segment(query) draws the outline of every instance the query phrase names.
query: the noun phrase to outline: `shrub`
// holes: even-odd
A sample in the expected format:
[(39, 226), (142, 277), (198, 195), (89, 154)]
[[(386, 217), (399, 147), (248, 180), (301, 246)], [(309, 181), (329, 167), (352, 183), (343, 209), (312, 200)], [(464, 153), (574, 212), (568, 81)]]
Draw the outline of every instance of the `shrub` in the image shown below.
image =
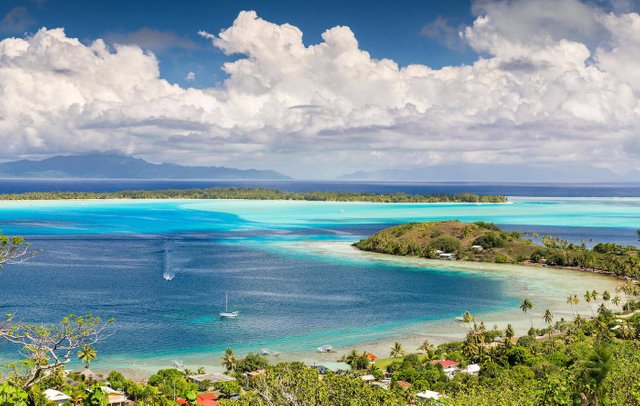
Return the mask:
[(505, 246), (505, 242), (503, 238), (498, 234), (494, 232), (488, 232), (476, 238), (473, 245), (481, 245), (485, 249), (500, 248)]
[(442, 251), (450, 253), (455, 252), (459, 250), (461, 246), (460, 241), (452, 237), (441, 237), (431, 242), (430, 247), (434, 249), (442, 250)]

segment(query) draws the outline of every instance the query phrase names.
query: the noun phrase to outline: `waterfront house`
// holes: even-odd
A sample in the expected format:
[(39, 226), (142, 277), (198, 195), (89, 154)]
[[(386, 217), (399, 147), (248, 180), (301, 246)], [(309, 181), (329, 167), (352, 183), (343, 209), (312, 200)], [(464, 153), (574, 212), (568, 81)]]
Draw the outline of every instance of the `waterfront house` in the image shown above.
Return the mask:
[(372, 384), (376, 379), (373, 375), (368, 374), (360, 377), (360, 379), (364, 382), (368, 384)]
[(102, 391), (106, 393), (108, 397), (107, 404), (109, 406), (122, 406), (129, 405), (132, 403), (126, 396), (123, 392), (115, 390), (111, 388), (106, 386), (101, 386)]
[(187, 378), (192, 382), (196, 383), (199, 387), (200, 390), (209, 390), (211, 386), (219, 382), (232, 381), (237, 380), (234, 377), (220, 373), (206, 373), (208, 374), (191, 375)]
[(211, 392), (209, 393), (201, 393), (197, 395), (197, 397), (196, 401), (197, 405), (206, 406), (217, 406), (218, 402), (217, 404), (218, 397), (216, 393)]
[(440, 253), (439, 255), (440, 259), (448, 260), (452, 260), (455, 259), (455, 255), (451, 253)]
[(472, 245), (471, 248), (472, 249), (476, 251), (482, 251), (485, 249), (480, 245)]
[(405, 381), (399, 380), (394, 384), (400, 388), (404, 390), (408, 390), (410, 388), (411, 384)]
[(463, 368), (460, 372), (466, 373), (472, 375), (478, 375), (480, 371), (480, 366), (477, 364), (470, 364), (465, 368)]
[(378, 357), (379, 356), (373, 355), (375, 354), (369, 353), (367, 351), (366, 355), (369, 361), (369, 364), (373, 364)]
[(320, 365), (313, 365), (312, 368), (316, 369), (321, 374), (325, 374), (329, 371), (334, 373), (343, 372), (347, 372), (351, 369), (350, 365), (344, 362), (335, 362), (327, 361)]
[(443, 371), (447, 377), (447, 378), (451, 379), (455, 373), (459, 372), (460, 371), (458, 362), (449, 360), (435, 360), (437, 361), (432, 361), (431, 364), (434, 365), (438, 364), (442, 367)]
[(443, 396), (441, 393), (429, 390), (424, 390), (426, 391), (422, 392), (416, 394), (417, 402), (419, 404), (433, 404), (433, 401), (437, 401), (441, 399)]
[(68, 403), (71, 399), (71, 397), (59, 391), (52, 389), (48, 389), (43, 392), (43, 393), (49, 402), (55, 403), (57, 405), (63, 405)]

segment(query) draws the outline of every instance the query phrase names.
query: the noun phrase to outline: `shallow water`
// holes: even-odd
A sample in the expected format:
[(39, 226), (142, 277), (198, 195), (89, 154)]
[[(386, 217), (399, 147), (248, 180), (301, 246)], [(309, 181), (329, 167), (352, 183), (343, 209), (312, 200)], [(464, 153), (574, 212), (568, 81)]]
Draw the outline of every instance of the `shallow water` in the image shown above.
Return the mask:
[[(381, 204), (280, 201), (98, 201), (0, 202), (0, 223), (3, 233), (25, 235), (41, 253), (27, 264), (3, 269), (0, 278), (0, 310), (34, 321), (51, 321), (71, 312), (116, 317), (115, 334), (99, 348), (101, 356), (97, 366), (110, 360), (185, 357), (191, 352), (204, 358), (216, 354), (229, 345), (241, 351), (255, 351), (264, 346), (284, 351), (307, 351), (325, 343), (346, 346), (404, 335), (429, 321), (449, 320), (467, 310), (484, 315), (516, 308), (524, 293), (550, 306), (559, 306), (573, 287), (611, 288), (616, 283), (607, 278), (577, 273), (556, 273), (559, 283), (537, 269), (490, 271), (479, 265), (432, 264), (367, 255), (351, 250), (349, 244), (386, 226), (403, 222), (448, 219), (493, 221), (510, 229), (546, 232), (576, 240), (612, 240), (628, 244), (637, 243), (635, 229), (640, 227), (640, 198), (539, 198), (535, 199), (512, 199), (512, 204), (492, 205), (460, 204)], [(230, 307), (242, 314), (237, 320), (221, 320), (217, 316), (224, 306), (224, 295), (229, 294)], [(561, 279), (572, 279), (569, 287)]]

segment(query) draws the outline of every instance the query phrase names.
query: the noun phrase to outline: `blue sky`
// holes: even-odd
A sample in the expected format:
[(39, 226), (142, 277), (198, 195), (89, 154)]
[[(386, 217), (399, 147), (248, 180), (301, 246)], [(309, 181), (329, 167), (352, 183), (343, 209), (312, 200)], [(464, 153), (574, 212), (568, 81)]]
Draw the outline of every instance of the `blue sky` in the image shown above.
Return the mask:
[(519, 167), (520, 178), (550, 170), (590, 181), (596, 172), (632, 180), (640, 170), (640, 68), (640, 0), (481, 0), (459, 1), (157, 1), (3, 0), (0, 11), (0, 161), (92, 152), (116, 152), (159, 162), (277, 170), (297, 178), (326, 179), (361, 170), (414, 177), (455, 167), (496, 179), (503, 168)]
[(161, 62), (161, 75), (173, 82), (186, 84), (185, 77), (192, 70), (199, 78), (192, 85), (201, 87), (210, 86), (224, 79), (225, 75), (218, 67), (230, 58), (197, 35), (199, 29), (215, 33), (229, 26), (241, 10), (256, 10), (261, 17), (275, 23), (290, 23), (297, 26), (305, 33), (303, 38), (306, 45), (321, 42), (320, 34), (332, 26), (343, 25), (351, 27), (363, 48), (367, 50), (376, 58), (390, 58), (402, 65), (417, 63), (438, 67), (472, 62), (476, 54), (468, 47), (447, 45), (443, 36), (435, 38), (422, 32), (423, 28), (440, 17), (446, 19), (452, 27), (461, 27), (473, 22), (470, 1), (438, 1), (432, 0), (391, 2), (387, 1), (352, 1), (330, 0), (295, 1), (288, 0), (274, 1), (202, 1), (122, 0), (100, 1), (66, 0), (17, 1), (4, 0), (0, 7), (0, 15), (5, 15), (17, 6), (27, 8), (31, 23), (24, 30), (1, 34), (2, 37), (30, 32), (42, 26), (49, 28), (64, 27), (68, 35), (89, 42), (97, 38), (106, 38), (115, 41), (143, 29), (150, 29), (149, 36), (157, 32), (174, 34), (176, 45), (167, 49), (153, 49)]

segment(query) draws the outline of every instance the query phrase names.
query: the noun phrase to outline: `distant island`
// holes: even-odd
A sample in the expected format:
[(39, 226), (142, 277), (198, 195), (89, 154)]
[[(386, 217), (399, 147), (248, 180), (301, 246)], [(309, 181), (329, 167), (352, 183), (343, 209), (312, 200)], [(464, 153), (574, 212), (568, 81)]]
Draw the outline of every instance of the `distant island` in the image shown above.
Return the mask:
[(598, 243), (591, 250), (584, 244), (576, 245), (560, 239), (549, 236), (542, 236), (542, 245), (535, 244), (531, 239), (524, 239), (520, 231), (505, 232), (493, 223), (480, 222), (470, 223), (450, 220), (446, 221), (419, 223), (410, 223), (388, 228), (355, 243), (354, 246), (362, 250), (394, 255), (416, 256), (431, 259), (437, 259), (503, 263), (539, 264), (562, 267), (573, 267), (585, 270), (610, 273), (617, 276), (635, 279), (640, 279), (640, 250), (632, 246), (626, 246), (610, 243)]
[(74, 178), (97, 179), (222, 179), (285, 180), (292, 178), (275, 171), (251, 169), (242, 170), (233, 168), (209, 166), (184, 166), (170, 163), (154, 164), (141, 159), (123, 155), (103, 153), (96, 153), (92, 154), (64, 156), (56, 156), (39, 161), (29, 160), (23, 160), (0, 163), (0, 178)]
[(14, 194), (0, 194), (0, 200), (58, 200), (81, 199), (241, 199), (264, 200), (293, 200), (316, 201), (351, 202), (403, 203), (507, 203), (507, 197), (499, 195), (481, 195), (472, 193), (417, 195), (401, 193), (383, 194), (352, 192), (309, 192), (305, 193), (291, 192), (285, 192), (273, 189), (261, 188), (231, 188), (181, 189), (153, 190), (141, 190), (110, 192), (33, 192)]

